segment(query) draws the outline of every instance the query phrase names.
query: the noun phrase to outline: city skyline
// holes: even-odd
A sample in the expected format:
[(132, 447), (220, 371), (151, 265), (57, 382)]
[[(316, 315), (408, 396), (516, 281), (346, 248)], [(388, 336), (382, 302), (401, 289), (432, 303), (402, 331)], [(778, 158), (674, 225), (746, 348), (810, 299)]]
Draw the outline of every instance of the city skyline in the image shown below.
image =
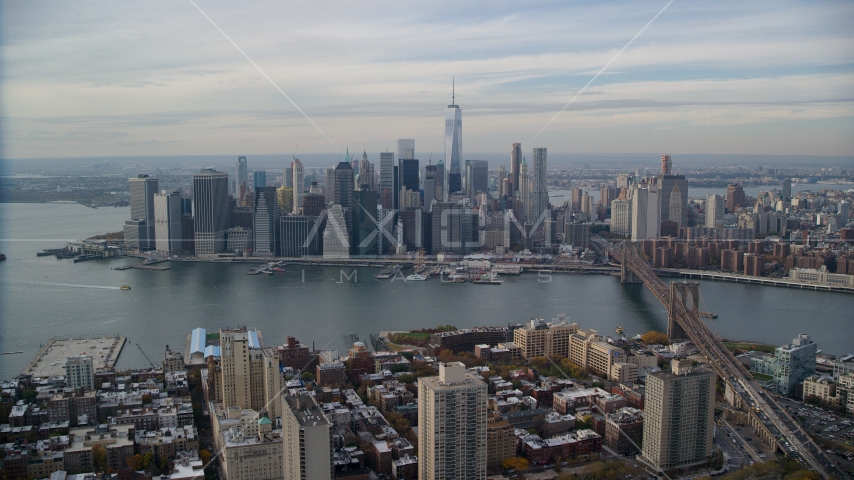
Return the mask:
[[(370, 152), (394, 147), (393, 138), (415, 138), (421, 152), (442, 152), (441, 109), (450, 101), (452, 77), (456, 77), (456, 103), (466, 110), (466, 151), (504, 151), (508, 135), (525, 146), (543, 146), (555, 152), (613, 152), (666, 151), (697, 153), (842, 155), (850, 152), (852, 64), (849, 33), (843, 19), (850, 17), (851, 5), (838, 3), (819, 10), (796, 4), (776, 5), (772, 13), (763, 5), (700, 6), (674, 2), (616, 59), (615, 54), (667, 4), (661, 4), (509, 6), (487, 9), (465, 5), (436, 5), (416, 18), (398, 6), (344, 7), (322, 13), (297, 8), (287, 13), (301, 28), (279, 29), (283, 13), (277, 4), (257, 4), (240, 11), (221, 5), (201, 3), (197, 6), (315, 122), (332, 142), (325, 138), (190, 4), (127, 12), (120, 6), (79, 8), (71, 18), (59, 7), (49, 10), (11, 5), (5, 7), (4, 154), (5, 158), (105, 155), (215, 154), (223, 151), (272, 153), (325, 152), (361, 144)], [(530, 140), (611, 58), (616, 60), (534, 143)], [(405, 31), (437, 31), (429, 44)]]

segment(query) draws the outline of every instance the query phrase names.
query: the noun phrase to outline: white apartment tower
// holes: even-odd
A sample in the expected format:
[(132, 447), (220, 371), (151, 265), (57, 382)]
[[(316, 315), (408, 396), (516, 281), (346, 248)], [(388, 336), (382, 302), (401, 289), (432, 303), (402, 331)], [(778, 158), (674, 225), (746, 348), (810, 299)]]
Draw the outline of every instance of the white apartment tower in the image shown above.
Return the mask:
[(632, 241), (637, 241), (656, 238), (660, 237), (660, 226), (661, 220), (659, 196), (659, 192), (657, 188), (652, 185), (641, 184), (629, 190), (632, 194)]
[(304, 202), (304, 186), (305, 180), (304, 173), (304, 169), (300, 159), (295, 158), (291, 166), (294, 196), (293, 207), (292, 214), (298, 214), (301, 212)]
[(482, 480), (486, 478), (487, 455), (487, 384), (467, 371), (465, 365), (459, 362), (439, 364), (439, 376), (418, 378), (418, 399), (419, 432), (418, 441), (419, 463), (419, 480), (468, 479)]
[(725, 205), (725, 200), (722, 195), (714, 194), (709, 194), (706, 196), (705, 211), (705, 226), (709, 228), (713, 228), (722, 226), (723, 222), (724, 209)]
[(84, 390), (94, 390), (94, 374), (93, 357), (90, 355), (75, 356), (67, 357), (65, 368), (66, 378), (66, 386), (70, 388), (81, 388)]

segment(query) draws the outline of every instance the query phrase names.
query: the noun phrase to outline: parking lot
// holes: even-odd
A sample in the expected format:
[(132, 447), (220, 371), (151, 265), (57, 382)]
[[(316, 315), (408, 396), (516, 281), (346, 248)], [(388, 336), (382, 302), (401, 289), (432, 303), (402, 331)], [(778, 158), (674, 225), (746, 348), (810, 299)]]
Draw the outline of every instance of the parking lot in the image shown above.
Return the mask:
[[(854, 446), (854, 419), (810, 405), (789, 399), (778, 398), (778, 400), (807, 430), (811, 434), (850, 446)], [(850, 475), (854, 475), (854, 452), (838, 449), (832, 449), (828, 452), (828, 456)]]

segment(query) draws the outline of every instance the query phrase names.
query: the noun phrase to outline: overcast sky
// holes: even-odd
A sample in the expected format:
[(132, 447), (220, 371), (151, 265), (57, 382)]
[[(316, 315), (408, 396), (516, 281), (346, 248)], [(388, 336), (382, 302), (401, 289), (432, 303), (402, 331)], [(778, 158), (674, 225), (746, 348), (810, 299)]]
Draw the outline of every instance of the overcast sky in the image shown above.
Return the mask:
[(552, 117), (667, 4), (666, 0), (631, 2), (401, 2), (194, 1), (332, 140), (326, 138), (187, 0), (164, 2), (2, 2), (2, 154), (4, 158), (192, 154), (261, 154), (302, 152), (377, 151), (394, 150), (396, 138), (415, 138), (418, 158), (443, 158), (444, 107), (451, 101), (451, 78), (456, 77), (457, 102), (463, 110), (463, 152), (509, 152), (511, 142), (521, 142), (526, 153), (537, 145), (558, 152), (646, 152), (851, 155), (854, 150), (854, 3), (847, 1), (674, 1), (555, 122), (531, 142)]

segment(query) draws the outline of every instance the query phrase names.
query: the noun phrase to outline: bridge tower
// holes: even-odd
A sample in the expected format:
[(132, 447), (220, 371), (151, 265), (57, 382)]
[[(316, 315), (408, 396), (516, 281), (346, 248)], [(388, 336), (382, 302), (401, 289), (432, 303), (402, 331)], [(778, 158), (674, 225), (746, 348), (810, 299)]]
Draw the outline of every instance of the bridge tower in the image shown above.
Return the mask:
[(621, 246), (622, 253), (622, 257), (620, 270), (621, 284), (638, 284), (642, 283), (642, 282), (633, 271), (629, 269), (627, 265), (629, 256), (628, 253), (628, 244), (624, 242)]
[(670, 282), (670, 299), (668, 307), (668, 337), (671, 342), (682, 340), (688, 340), (689, 338), (682, 326), (677, 323), (674, 313), (675, 302), (680, 302), (687, 312), (692, 312), (699, 319), (698, 301), (699, 301), (699, 282)]

